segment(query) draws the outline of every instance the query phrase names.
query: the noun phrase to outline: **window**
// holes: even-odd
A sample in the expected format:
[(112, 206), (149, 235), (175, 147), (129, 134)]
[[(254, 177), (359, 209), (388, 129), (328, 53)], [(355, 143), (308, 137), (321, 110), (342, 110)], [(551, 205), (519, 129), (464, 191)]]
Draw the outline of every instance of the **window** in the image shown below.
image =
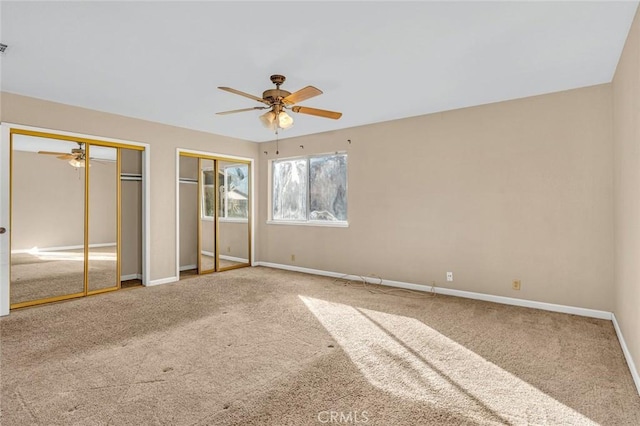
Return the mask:
[[(218, 214), (220, 219), (231, 220), (248, 220), (248, 186), (249, 182), (248, 173), (248, 165), (242, 164), (243, 165), (236, 164), (220, 168), (218, 177), (219, 187), (218, 191), (219, 197), (219, 210)], [(215, 183), (213, 170), (203, 170), (202, 183), (202, 192), (203, 218), (212, 220), (215, 209)]]
[(347, 222), (347, 155), (343, 153), (337, 154), (278, 160), (272, 162), (272, 219), (276, 221), (307, 222), (342, 223)]

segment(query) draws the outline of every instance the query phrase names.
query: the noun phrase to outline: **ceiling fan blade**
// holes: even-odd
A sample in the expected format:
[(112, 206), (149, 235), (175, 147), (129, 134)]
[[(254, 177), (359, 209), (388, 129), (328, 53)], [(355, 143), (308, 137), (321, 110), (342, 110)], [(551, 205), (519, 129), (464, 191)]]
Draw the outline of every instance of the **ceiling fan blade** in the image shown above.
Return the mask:
[(218, 87), (219, 89), (232, 93), (246, 97), (257, 101), (269, 105), (269, 102), (259, 97), (228, 87)]
[(254, 107), (252, 108), (246, 108), (242, 109), (234, 110), (219, 112), (215, 113), (218, 115), (224, 115), (236, 113), (249, 111), (256, 110), (268, 109), (268, 107)]
[(57, 156), (58, 159), (65, 160), (69, 160), (76, 159), (76, 155), (72, 154), (65, 154)]
[(319, 95), (323, 93), (322, 91), (312, 86), (307, 86), (291, 94), (283, 99), (283, 102), (289, 105), (292, 105)]
[(68, 155), (68, 153), (57, 152), (43, 151), (38, 151), (38, 154), (53, 155)]
[(338, 119), (342, 116), (342, 113), (326, 110), (319, 109), (300, 106), (295, 106), (291, 108), (293, 112), (323, 117), (323, 118)]

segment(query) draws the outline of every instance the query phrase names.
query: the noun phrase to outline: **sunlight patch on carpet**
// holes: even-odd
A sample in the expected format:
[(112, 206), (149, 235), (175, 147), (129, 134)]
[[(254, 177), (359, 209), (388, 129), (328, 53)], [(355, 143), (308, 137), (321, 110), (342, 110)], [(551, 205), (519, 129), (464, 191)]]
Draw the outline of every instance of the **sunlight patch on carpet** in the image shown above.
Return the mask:
[(431, 403), (437, 407), (466, 417), (479, 423), (592, 425), (596, 423), (529, 384), (417, 320), (412, 318), (375, 311), (303, 296), (299, 297), (342, 348), (368, 381), (378, 388), (398, 397)]

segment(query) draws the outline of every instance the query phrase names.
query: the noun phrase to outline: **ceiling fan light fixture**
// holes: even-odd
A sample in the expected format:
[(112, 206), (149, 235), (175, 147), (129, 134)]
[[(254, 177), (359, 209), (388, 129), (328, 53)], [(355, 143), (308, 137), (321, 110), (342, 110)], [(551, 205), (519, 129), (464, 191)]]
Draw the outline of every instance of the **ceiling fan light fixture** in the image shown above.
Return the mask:
[(284, 111), (281, 111), (278, 116), (278, 124), (280, 128), (286, 129), (290, 128), (293, 124), (293, 118)]
[(275, 113), (272, 111), (268, 111), (268, 112), (260, 116), (259, 117), (260, 121), (262, 122), (263, 126), (272, 130), (276, 129), (275, 128)]
[(78, 168), (82, 168), (86, 167), (85, 161), (83, 160), (79, 160), (74, 158), (74, 159), (69, 160), (68, 164), (69, 163), (72, 166)]

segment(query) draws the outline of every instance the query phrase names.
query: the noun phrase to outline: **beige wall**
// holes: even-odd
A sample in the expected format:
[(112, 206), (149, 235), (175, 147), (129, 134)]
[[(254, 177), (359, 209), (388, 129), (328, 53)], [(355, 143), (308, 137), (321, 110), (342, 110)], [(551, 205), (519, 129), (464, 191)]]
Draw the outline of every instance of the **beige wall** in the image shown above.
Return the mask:
[[(101, 112), (2, 92), (0, 111), (2, 115), (0, 121), (5, 122), (126, 140), (151, 144), (151, 169), (149, 175), (151, 182), (150, 246), (151, 260), (151, 280), (175, 277), (176, 265), (176, 183), (176, 148), (182, 148), (256, 159), (260, 150), (257, 144), (232, 138)], [(212, 112), (211, 120), (220, 120)]]
[[(275, 157), (273, 144), (259, 145), (238, 140), (4, 93), (2, 99), (2, 121), (142, 142), (151, 143), (151, 280), (175, 276), (175, 163), (176, 147), (258, 158), (258, 260), (288, 264), (292, 253), (296, 255), (295, 265), (342, 272), (381, 276), (388, 279), (427, 284), (434, 280), (440, 285), (472, 291), (606, 310), (612, 309), (613, 243), (611, 120), (611, 86), (605, 85), (280, 141), (280, 157), (339, 150), (349, 152), (349, 229), (266, 225), (267, 159)], [(512, 279), (522, 279), (523, 287), (519, 293), (509, 289)], [(445, 271), (454, 271), (456, 281), (444, 284)], [(265, 149), (270, 154), (258, 156)]]
[(121, 198), (122, 202), (121, 217), (121, 275), (124, 276), (136, 274), (142, 274), (142, 182), (138, 181), (121, 181)]
[(615, 190), (615, 280), (616, 286), (614, 312), (636, 367), (640, 367), (640, 270), (640, 10), (634, 20), (613, 80), (613, 110)]
[(136, 174), (142, 175), (142, 152), (137, 150), (129, 149), (121, 149), (121, 173)]
[[(279, 157), (340, 150), (349, 152), (349, 229), (266, 225), (267, 159), (275, 157), (273, 144), (259, 145), (238, 140), (5, 93), (2, 97), (2, 121), (142, 142), (151, 143), (151, 280), (175, 275), (175, 161), (176, 147), (261, 159), (258, 165), (258, 260), (289, 264), (291, 254), (297, 255), (295, 265), (342, 272), (381, 276), (388, 279), (427, 284), (434, 280), (440, 285), (472, 291), (606, 310), (612, 310), (613, 249), (611, 85), (593, 87), (281, 141)], [(509, 289), (512, 279), (522, 279), (523, 287), (519, 293)], [(454, 271), (456, 281), (444, 284), (445, 271)], [(269, 155), (257, 155), (267, 149)]]
[[(260, 156), (258, 258), (264, 261), (421, 284), (431, 283), (457, 289), (610, 311), (613, 307), (613, 223), (611, 85), (598, 86), (337, 131), (280, 141), (280, 158), (344, 150), (348, 151), (348, 228), (272, 225), (264, 225), (267, 218), (267, 161), (276, 157), (273, 142), (260, 147), (269, 154)], [(513, 279), (522, 280), (522, 291), (510, 290)], [(454, 283), (445, 282), (446, 271), (454, 271)]]
[[(142, 274), (142, 189), (142, 182), (123, 180), (121, 184), (121, 273), (122, 276)], [(121, 149), (121, 173), (138, 174), (142, 174), (142, 152), (128, 149)]]
[(180, 267), (184, 267), (188, 266), (197, 265), (198, 261), (197, 256), (197, 235), (198, 231), (197, 224), (197, 202), (198, 186), (195, 184), (181, 183), (179, 188), (180, 192), (180, 202), (179, 206), (180, 224)]
[[(42, 248), (84, 245), (84, 169), (77, 169), (53, 156), (41, 155), (33, 152), (13, 151), (13, 179), (12, 250), (23, 250), (35, 247)], [(115, 164), (111, 163), (93, 165), (90, 170), (90, 244), (116, 243), (115, 184)], [(71, 149), (75, 145), (69, 144)]]

